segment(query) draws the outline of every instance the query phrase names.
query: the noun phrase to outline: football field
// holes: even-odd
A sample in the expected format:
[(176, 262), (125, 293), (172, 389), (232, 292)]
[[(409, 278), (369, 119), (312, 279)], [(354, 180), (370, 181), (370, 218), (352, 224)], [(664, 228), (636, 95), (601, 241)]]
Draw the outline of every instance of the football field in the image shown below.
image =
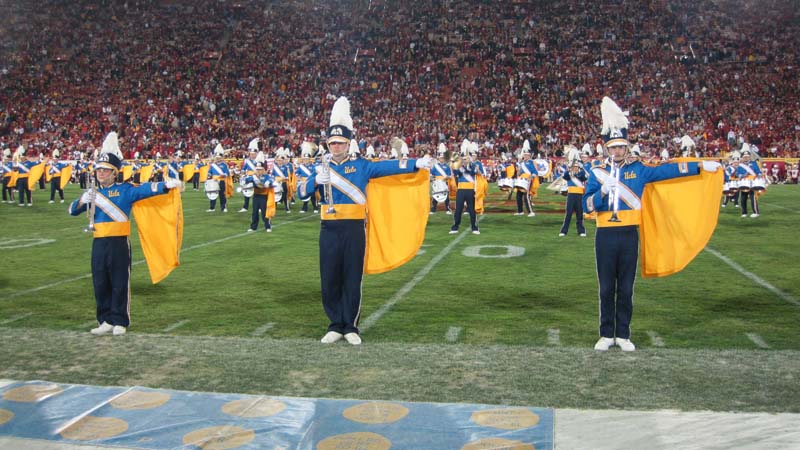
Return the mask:
[(318, 257), (319, 216), (299, 213), (299, 202), (273, 219), (273, 233), (247, 233), (251, 213), (238, 213), (243, 197), (230, 199), (228, 213), (208, 213), (205, 194), (189, 189), (183, 196), (185, 223), (181, 266), (157, 286), (151, 284), (135, 231), (131, 237), (133, 252), (131, 326), (126, 337), (93, 337), (87, 331), (95, 325), (90, 266), (91, 236), (83, 232), (87, 216), (70, 217), (65, 207), (80, 194), (76, 185), (69, 185), (66, 204), (48, 204), (45, 191), (34, 192), (34, 207), (0, 204), (0, 251), (4, 264), (0, 277), (0, 378), (105, 385), (138, 385), (159, 388), (312, 397), (528, 405), (564, 408), (664, 409), (729, 411), (800, 412), (800, 274), (796, 225), (800, 217), (800, 186), (774, 185), (761, 199), (761, 218), (743, 218), (733, 203), (721, 210), (717, 229), (707, 247), (683, 272), (661, 279), (636, 279), (632, 336), (638, 351), (624, 355), (617, 347), (604, 354), (591, 349), (597, 337), (598, 307), (592, 221), (586, 221), (588, 237), (578, 237), (573, 223), (567, 237), (557, 237), (563, 218), (564, 198), (541, 187), (535, 203), (536, 217), (512, 216), (516, 206), (492, 185), (486, 214), (480, 217), (481, 235), (470, 234), (466, 215), (459, 234), (447, 234), (453, 218), (442, 211), (430, 216), (425, 242), (417, 257), (391, 273), (364, 276), (361, 325), (364, 344), (359, 349), (340, 343), (326, 347), (318, 342), (328, 326), (320, 301)]

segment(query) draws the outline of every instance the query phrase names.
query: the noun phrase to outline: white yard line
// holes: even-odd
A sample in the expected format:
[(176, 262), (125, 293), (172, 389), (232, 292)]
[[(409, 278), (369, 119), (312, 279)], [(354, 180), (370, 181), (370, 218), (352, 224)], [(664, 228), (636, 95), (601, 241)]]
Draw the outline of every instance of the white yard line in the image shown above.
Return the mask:
[[(44, 285), (30, 289), (13, 293), (2, 299), (3, 300), (7, 300), (36, 292), (76, 281), (82, 280), (87, 278), (91, 278), (92, 274), (91, 273), (80, 276), (66, 279)], [(181, 254), (193, 250), (213, 245), (251, 234), (252, 233), (245, 232), (215, 240), (181, 249)], [(278, 226), (296, 222), (313, 216), (304, 216), (292, 221), (282, 222), (272, 225), (274, 228)], [(132, 263), (132, 266), (136, 266), (145, 262), (145, 260), (139, 260)]]
[(758, 276), (746, 270), (735, 262), (719, 252), (707, 246), (704, 250), (712, 254), (717, 257), (737, 271), (759, 285), (774, 293), (776, 295), (787, 302), (800, 307), (800, 300), (799, 300), (790, 294), (780, 290)]
[(28, 317), (32, 315), (34, 313), (29, 312), (27, 313), (19, 314), (2, 321), (0, 321), (0, 326), (8, 324)]
[(445, 336), (446, 341), (449, 342), (453, 343), (457, 341), (462, 330), (462, 328), (460, 327), (449, 327), (449, 328)]
[(184, 320), (174, 323), (163, 329), (162, 333), (168, 333), (173, 331), (176, 329), (181, 327), (190, 322), (189, 320)]
[(548, 345), (553, 346), (559, 346), (561, 345), (560, 340), (560, 330), (558, 329), (548, 329), (547, 332), (548, 338), (547, 336), (548, 344)]
[(770, 347), (763, 339), (761, 336), (755, 333), (746, 333), (746, 336), (757, 346), (762, 349), (769, 349)]
[(766, 203), (762, 201), (758, 201), (759, 205), (766, 205), (770, 207), (773, 207), (789, 211), (795, 213), (800, 213), (800, 211), (790, 208), (775, 204), (770, 203)]
[(656, 332), (652, 331), (647, 331), (647, 335), (649, 336), (651, 340), (651, 344), (655, 347), (664, 347), (665, 345), (664, 341), (663, 340)]
[(387, 312), (420, 282), (425, 278), (430, 271), (462, 241), (468, 235), (472, 233), (468, 226), (462, 232), (424, 267), (419, 272), (376, 311), (359, 324), (359, 328), (362, 332), (368, 329), (372, 326)]
[(251, 336), (256, 337), (262, 336), (274, 327), (275, 323), (270, 322), (258, 328), (251, 333)]

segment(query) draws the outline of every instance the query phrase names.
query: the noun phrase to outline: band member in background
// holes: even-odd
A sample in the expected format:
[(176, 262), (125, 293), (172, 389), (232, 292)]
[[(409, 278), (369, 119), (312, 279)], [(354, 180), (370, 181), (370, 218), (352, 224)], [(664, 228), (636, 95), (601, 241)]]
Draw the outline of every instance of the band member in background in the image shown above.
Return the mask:
[(279, 203), (282, 204), (286, 213), (290, 213), (289, 204), (289, 192), (288, 187), (289, 175), (292, 169), (285, 154), (280, 149), (279, 153), (276, 157), (273, 166), (272, 175), (274, 178), (276, 183), (280, 183), (282, 185), (283, 195)]
[[(179, 188), (181, 184), (178, 179), (169, 179), (163, 183), (145, 183), (139, 186), (134, 186), (129, 183), (116, 183), (117, 175), (121, 167), (121, 155), (115, 133), (111, 132), (107, 138), (95, 167), (98, 185), (95, 189), (85, 191), (79, 199), (70, 204), (69, 213), (74, 216), (88, 211), (95, 215), (89, 219), (93, 225), (94, 237), (92, 247), (91, 269), (96, 305), (96, 316), (99, 326), (90, 330), (93, 335), (124, 335), (130, 323), (130, 288), (131, 250), (129, 237), (131, 229), (130, 216), (135, 202), (166, 193), (170, 189)], [(142, 219), (138, 211), (136, 215), (142, 237)], [(89, 209), (91, 203), (95, 206)]]
[[(601, 107), (603, 126), (601, 134), (609, 159), (609, 164), (595, 167), (590, 172), (583, 201), (587, 212), (597, 211), (597, 229), (595, 241), (596, 265), (599, 284), (600, 317), (599, 338), (594, 348), (599, 351), (605, 351), (615, 344), (625, 351), (635, 351), (635, 346), (631, 341), (630, 325), (633, 306), (633, 290), (639, 253), (639, 226), (641, 222), (642, 195), (646, 185), (653, 182), (698, 174), (700, 164), (695, 162), (685, 163), (666, 163), (653, 167), (637, 162), (627, 164), (626, 159), (629, 150), (628, 133), (628, 118), (610, 98), (604, 96)], [(703, 170), (716, 171), (721, 166), (713, 161), (704, 161)]]
[(734, 207), (738, 207), (738, 203), (739, 195), (737, 173), (740, 157), (739, 152), (732, 152), (729, 156), (729, 163), (724, 170), (724, 180), (729, 186), (729, 190), (723, 201), (722, 207), (725, 208), (730, 201), (734, 200)]
[[(256, 164), (257, 150), (250, 149), (248, 157), (244, 159), (241, 168), (241, 177), (253, 176), (256, 172)], [(243, 205), (239, 212), (245, 212), (249, 209), (250, 198), (245, 195)]]
[(536, 169), (532, 160), (530, 150), (523, 148), (521, 155), (522, 158), (517, 165), (517, 178), (527, 181), (527, 188), (519, 187), (515, 188), (517, 192), (516, 194), (517, 212), (513, 215), (524, 215), (523, 210), (523, 205), (527, 212), (528, 217), (535, 217), (530, 197), (534, 178), (538, 176)]
[[(454, 175), (449, 165), (446, 161), (446, 148), (443, 152), (441, 148), (438, 153), (437, 161), (431, 170), (431, 176), (432, 180), (442, 180), (446, 182)], [(452, 214), (449, 193), (444, 201), (445, 209), (448, 215)], [(437, 200), (432, 197), (431, 200), (431, 214), (435, 213), (438, 205)]]
[[(226, 184), (227, 179), (230, 175), (230, 169), (223, 159), (223, 153), (215, 151), (214, 161), (210, 166), (208, 175), (213, 180), (218, 181), (220, 189), (219, 192), (219, 199), (222, 212), (227, 213), (227, 209)], [(210, 206), (207, 212), (211, 212), (215, 211), (216, 203), (217, 199), (210, 200)]]
[(457, 234), (461, 221), (465, 203), (467, 208), (466, 211), (469, 215), (471, 229), (473, 234), (479, 235), (480, 233), (477, 223), (475, 205), (476, 167), (471, 162), (463, 163), (461, 157), (457, 156), (451, 164), (451, 168), (455, 177), (457, 186), (456, 199), (456, 207), (454, 215), (454, 223), (450, 230), (449, 234)]
[(61, 187), (62, 171), (70, 164), (58, 160), (59, 153), (56, 150), (53, 154), (53, 158), (50, 163), (48, 169), (50, 177), (50, 198), (49, 203), (55, 203), (55, 195), (57, 191), (60, 199), (60, 203), (64, 203), (64, 192)]
[[(295, 177), (299, 186), (306, 183), (308, 179), (315, 175), (315, 164), (312, 162), (308, 164), (299, 161), (295, 163)], [(305, 197), (301, 197), (303, 204), (300, 213), (307, 213), (309, 200), (311, 202), (314, 214), (318, 213), (318, 206), (316, 194), (312, 192), (311, 194)], [(310, 142), (303, 142), (301, 145), (301, 156), (304, 158), (311, 158), (311, 156), (316, 150), (316, 145)]]
[[(305, 197), (320, 185), (327, 191), (328, 204), (321, 205), (321, 224), (319, 242), (322, 303), (329, 322), (328, 331), (320, 341), (326, 345), (343, 339), (354, 346), (362, 343), (358, 326), (361, 303), (361, 286), (363, 274), (376, 259), (371, 250), (381, 247), (374, 242), (368, 245), (367, 234), (373, 235), (373, 227), (385, 220), (386, 226), (377, 226), (379, 232), (383, 229), (408, 230), (414, 228), (421, 230), (422, 238), (412, 249), (413, 253), (408, 258), (412, 258), (424, 238), (424, 226), (427, 221), (428, 195), (428, 174), (413, 174), (419, 169), (429, 170), (434, 163), (430, 157), (373, 162), (362, 158), (352, 160), (348, 159), (349, 143), (353, 137), (353, 121), (350, 114), (350, 104), (346, 97), (340, 97), (333, 106), (327, 136), (330, 159), (325, 155), (318, 173), (300, 187), (299, 196)], [(412, 193), (406, 184), (382, 184), (379, 178), (405, 173), (421, 182), (416, 184)], [(388, 212), (380, 214), (379, 207), (391, 208), (393, 215), (402, 217), (404, 222), (393, 221)], [(380, 200), (374, 205), (367, 197), (367, 185), (374, 179), (370, 195)], [(413, 217), (403, 209), (413, 203), (415, 213)], [(386, 272), (408, 260), (402, 260), (382, 269)], [(395, 237), (398, 245), (410, 239)], [(365, 254), (370, 254), (369, 263), (365, 268)], [(380, 241), (384, 238), (379, 235), (373, 239)], [(390, 197), (383, 198), (384, 190)]]
[(14, 171), (14, 163), (12, 160), (12, 155), (10, 149), (4, 149), (3, 153), (2, 170), (2, 199), (3, 203), (14, 203), (14, 192), (12, 182)]
[[(247, 232), (255, 232), (258, 228), (259, 220), (263, 220), (266, 233), (272, 231), (270, 218), (274, 216), (275, 211), (274, 192), (273, 187), (274, 179), (266, 172), (265, 168), (266, 162), (254, 158), (255, 170), (255, 174), (245, 176), (245, 183), (253, 183), (254, 190), (252, 206), (251, 225)], [(267, 204), (271, 199), (271, 205)]]
[(34, 176), (35, 167), (39, 165), (38, 158), (31, 152), (20, 146), (17, 150), (14, 155), (19, 161), (16, 166), (17, 176), (17, 186), (19, 206), (24, 206), (27, 197), (27, 206), (32, 206), (32, 193), (29, 184), (29, 177)]
[(562, 177), (567, 183), (567, 188), (566, 211), (564, 219), (559, 235), (561, 237), (565, 236), (568, 232), (571, 220), (571, 216), (575, 213), (577, 231), (580, 237), (586, 237), (586, 231), (583, 222), (583, 211), (582, 200), (585, 189), (585, 183), (587, 180), (587, 176), (582, 164), (577, 155), (573, 155), (567, 158), (571, 167), (564, 171)]
[[(751, 161), (751, 152), (749, 148), (742, 149), (741, 160), (737, 168), (737, 178), (740, 180), (746, 180), (750, 182), (758, 177), (763, 177), (762, 172), (757, 161)], [(760, 214), (758, 203), (757, 194), (750, 186), (743, 187), (742, 183), (740, 182), (739, 190), (741, 194), (740, 202), (742, 209), (742, 213), (741, 217), (747, 217), (748, 213), (747, 203), (749, 197), (752, 213), (750, 216), (752, 218), (757, 218)]]

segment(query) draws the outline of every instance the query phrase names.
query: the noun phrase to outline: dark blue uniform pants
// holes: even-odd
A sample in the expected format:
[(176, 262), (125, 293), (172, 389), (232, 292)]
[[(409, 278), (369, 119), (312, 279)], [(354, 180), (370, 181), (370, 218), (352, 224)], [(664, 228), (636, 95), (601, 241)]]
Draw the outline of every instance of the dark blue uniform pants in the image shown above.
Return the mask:
[(475, 202), (475, 191), (472, 189), (458, 189), (456, 196), (456, 209), (454, 215), (454, 223), (450, 230), (457, 231), (459, 228), (463, 211), (463, 207), (466, 201), (468, 215), (469, 213), (471, 228), (473, 230), (479, 230), (476, 223)]
[[(226, 192), (226, 185), (224, 180), (220, 180), (219, 183), (220, 190), (219, 191), (219, 197), (218, 197), (220, 201), (221, 209), (226, 209), (227, 205), (227, 199), (225, 194)], [(216, 199), (210, 201), (210, 209), (214, 210), (216, 205)]]
[(563, 224), (560, 233), (566, 234), (569, 228), (572, 214), (576, 214), (576, 226), (579, 234), (585, 234), (585, 228), (583, 224), (583, 217), (582, 200), (583, 194), (569, 193), (566, 202), (566, 212)]
[(323, 307), (330, 322), (328, 330), (346, 334), (352, 332), (358, 333), (358, 324), (361, 302), (361, 291), (366, 243), (365, 220), (322, 220), (319, 243), (320, 251), (320, 272)]
[(106, 322), (112, 325), (129, 326), (130, 322), (130, 286), (131, 252), (129, 238), (125, 236), (115, 237), (95, 238), (93, 242), (91, 264), (96, 305), (96, 314), (98, 323)]
[(60, 186), (61, 180), (61, 176), (51, 178), (51, 186), (50, 201), (54, 201), (55, 197), (55, 193), (58, 192), (60, 200), (64, 200), (64, 193)]
[(271, 229), (270, 220), (265, 217), (267, 206), (267, 195), (262, 195), (254, 194), (252, 198), (253, 207), (251, 215), (251, 223), (250, 227), (253, 231), (258, 229), (259, 220), (263, 218), (265, 229)]
[(10, 184), (11, 176), (6, 176), (8, 177), (3, 177), (2, 182), (2, 197), (3, 201), (14, 201), (14, 193), (13, 188)]
[(600, 336), (610, 338), (616, 337), (626, 339), (630, 339), (630, 324), (633, 307), (633, 290), (637, 267), (639, 239), (638, 226), (625, 226), (621, 227), (601, 227), (596, 230), (595, 248), (599, 286), (600, 308)]
[(25, 203), (25, 198), (27, 195), (27, 203), (32, 203), (31, 195), (31, 191), (28, 187), (28, 177), (23, 178), (17, 178), (17, 186), (19, 201), (20, 206)]

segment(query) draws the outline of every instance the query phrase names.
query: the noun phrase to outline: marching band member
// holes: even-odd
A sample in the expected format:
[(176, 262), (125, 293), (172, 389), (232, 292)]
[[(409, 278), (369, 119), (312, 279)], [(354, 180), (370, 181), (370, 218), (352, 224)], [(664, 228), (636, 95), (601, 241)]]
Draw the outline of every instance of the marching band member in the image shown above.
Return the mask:
[(528, 213), (528, 217), (535, 217), (530, 197), (534, 178), (538, 176), (537, 172), (531, 157), (530, 149), (523, 147), (521, 154), (522, 160), (518, 162), (517, 169), (517, 177), (527, 181), (527, 188), (517, 187), (516, 199), (517, 207), (517, 212), (513, 215), (524, 215), (523, 210), (523, 205)]
[[(741, 155), (741, 160), (738, 165), (736, 175), (741, 180), (748, 180), (751, 182), (755, 179), (763, 176), (757, 161), (751, 161), (751, 149), (744, 148)], [(743, 189), (740, 181), (740, 190), (741, 196), (740, 201), (742, 209), (742, 213), (741, 217), (747, 217), (748, 213), (747, 203), (749, 198), (752, 212), (750, 215), (751, 219), (759, 217), (760, 213), (758, 205), (757, 193), (749, 186)]]
[(576, 217), (576, 225), (578, 233), (580, 237), (586, 237), (586, 231), (583, 222), (583, 211), (582, 200), (585, 189), (585, 183), (587, 180), (586, 172), (577, 154), (577, 148), (574, 153), (568, 156), (568, 162), (570, 167), (565, 170), (562, 177), (567, 183), (566, 214), (558, 237), (562, 237), (567, 235), (573, 212)]
[(796, 184), (798, 184), (798, 177), (800, 174), (800, 163), (795, 163), (792, 167), (790, 171), (791, 181), (791, 183)]
[[(312, 177), (314, 173), (314, 169), (315, 165), (312, 160), (311, 164), (306, 164), (298, 160), (295, 165), (295, 177), (299, 186), (306, 183), (308, 179)], [(311, 202), (314, 214), (318, 214), (318, 205), (316, 195), (317, 194), (314, 193), (302, 199), (303, 203), (300, 213), (307, 213), (309, 200)], [(317, 146), (311, 142), (305, 141), (301, 144), (301, 157), (310, 159), (316, 150)]]
[[(19, 146), (14, 156), (19, 160), (25, 156), (25, 160), (20, 162), (16, 165), (17, 177), (17, 188), (19, 200), (19, 207), (25, 206), (25, 199), (27, 196), (27, 206), (32, 207), (32, 197), (31, 184), (34, 184), (39, 178), (36, 173), (36, 169), (40, 164), (37, 157), (32, 152), (28, 152), (23, 146)], [(37, 180), (29, 181), (30, 177), (37, 178)]]
[[(214, 161), (210, 166), (208, 176), (219, 183), (219, 197), (221, 209), (223, 213), (227, 213), (227, 200), (226, 191), (227, 187), (226, 183), (227, 179), (230, 175), (230, 169), (223, 159), (223, 153), (221, 145), (219, 145), (215, 150)], [(210, 208), (205, 212), (211, 212), (215, 211), (216, 199), (210, 200)]]
[(169, 162), (167, 167), (168, 169), (167, 177), (174, 179), (180, 179), (181, 175), (181, 170), (179, 156), (180, 158), (180, 152), (179, 150), (169, 156)]
[(14, 174), (14, 163), (12, 160), (12, 155), (10, 149), (4, 149), (2, 167), (2, 198), (3, 203), (15, 203), (12, 179)]
[[(642, 217), (642, 195), (647, 184), (658, 181), (698, 174), (700, 164), (696, 162), (682, 163), (666, 163), (655, 167), (647, 166), (640, 162), (626, 163), (629, 146), (627, 138), (628, 120), (620, 108), (608, 97), (604, 97), (601, 106), (603, 125), (601, 134), (609, 157), (609, 164), (596, 167), (591, 170), (583, 199), (586, 211), (598, 211), (595, 244), (596, 263), (599, 285), (600, 317), (599, 338), (594, 348), (599, 351), (605, 351), (616, 344), (624, 351), (635, 351), (635, 346), (630, 339), (630, 327), (633, 305), (633, 286), (636, 274), (639, 249), (639, 227)], [(720, 165), (712, 161), (702, 162), (703, 169), (714, 173)]]
[[(124, 335), (130, 323), (130, 287), (131, 253), (129, 236), (131, 230), (130, 215), (137, 202), (166, 193), (170, 190), (182, 186), (178, 179), (169, 179), (163, 183), (145, 183), (140, 186), (134, 186), (129, 183), (116, 183), (117, 175), (121, 168), (121, 158), (116, 133), (112, 132), (107, 136), (95, 167), (98, 184), (96, 188), (85, 191), (80, 198), (70, 204), (69, 213), (75, 216), (87, 211), (90, 215), (90, 221), (94, 234), (91, 263), (96, 309), (96, 316), (99, 326), (90, 330), (93, 335)], [(147, 226), (144, 211), (136, 208), (137, 225), (145, 254), (153, 276), (152, 257), (145, 242), (150, 236), (142, 230)], [(170, 247), (167, 241), (177, 235), (173, 227), (172, 233), (162, 233), (167, 236), (155, 236), (154, 247)], [(177, 264), (177, 253), (167, 270), (168, 274)], [(180, 226), (182, 235), (182, 223), (176, 218), (174, 223), (166, 225)], [(154, 222), (165, 222), (160, 214)], [(172, 207), (180, 208), (179, 201)], [(178, 244), (173, 242), (173, 251)], [(174, 217), (181, 215), (175, 211)]]
[[(246, 158), (244, 160), (241, 167), (241, 177), (253, 176), (256, 172), (256, 159), (258, 150), (257, 149), (257, 142), (254, 150), (252, 140), (249, 146), (249, 156)], [(245, 195), (243, 206), (238, 212), (245, 212), (249, 209), (250, 198)]]
[(729, 192), (726, 196), (721, 207), (725, 208), (731, 199), (734, 201), (734, 207), (738, 207), (739, 195), (737, 173), (740, 157), (739, 152), (732, 152), (729, 156), (730, 162), (724, 170), (724, 181), (730, 185)]
[(192, 185), (194, 191), (198, 191), (200, 183), (199, 181), (200, 177), (200, 172), (202, 167), (206, 166), (205, 161), (201, 159), (199, 154), (195, 153), (194, 158), (195, 171), (192, 177)]
[(64, 203), (64, 192), (61, 186), (62, 172), (69, 164), (58, 160), (59, 153), (57, 150), (53, 152), (53, 160), (50, 162), (48, 170), (50, 177), (51, 190), (49, 203), (55, 203), (55, 195), (57, 191), (60, 198), (60, 203)]
[[(433, 166), (431, 170), (431, 180), (442, 180), (446, 182), (448, 180), (453, 176), (453, 173), (446, 161), (446, 148), (444, 148), (444, 144), (440, 144), (440, 147), (438, 151), (438, 161)], [(444, 201), (445, 208), (448, 215), (452, 214), (450, 203), (449, 193)], [(430, 212), (431, 214), (435, 213), (438, 205), (437, 200), (432, 197), (431, 200), (431, 207)]]
[(466, 212), (469, 214), (472, 233), (478, 235), (480, 234), (476, 219), (475, 202), (476, 174), (478, 173), (475, 165), (470, 162), (463, 164), (460, 156), (456, 156), (456, 159), (450, 164), (457, 184), (456, 203), (456, 209), (454, 215), (454, 222), (450, 230), (449, 234), (457, 234), (461, 221), (465, 203), (466, 203)]
[(278, 150), (273, 166), (272, 175), (274, 178), (276, 183), (281, 183), (283, 190), (283, 195), (279, 203), (283, 205), (286, 213), (291, 213), (288, 201), (289, 194), (288, 185), (289, 175), (292, 169), (283, 151), (284, 150)]
[[(271, 232), (271, 218), (275, 213), (274, 191), (273, 187), (274, 179), (266, 172), (265, 168), (266, 162), (257, 157), (254, 158), (255, 170), (254, 174), (245, 176), (245, 183), (254, 183), (253, 208), (251, 218), (251, 225), (247, 232), (253, 232), (257, 231), (260, 217), (263, 217), (264, 224), (266, 232)], [(272, 198), (268, 205), (268, 197), (272, 194)]]
[[(333, 106), (327, 136), (329, 155), (325, 155), (319, 172), (300, 187), (300, 196), (304, 197), (318, 186), (323, 186), (327, 193), (328, 205), (321, 205), (321, 225), (319, 242), (322, 303), (329, 322), (328, 331), (320, 341), (325, 344), (333, 343), (343, 338), (352, 345), (362, 344), (358, 326), (361, 303), (361, 286), (363, 273), (376, 273), (397, 267), (413, 257), (424, 239), (424, 228), (428, 215), (428, 173), (414, 174), (420, 169), (429, 170), (433, 165), (431, 157), (373, 162), (362, 158), (351, 161), (348, 157), (349, 143), (353, 136), (353, 121), (350, 115), (350, 104), (346, 97), (340, 97)], [(389, 254), (384, 253), (379, 244), (388, 238), (392, 241), (394, 251)], [(399, 216), (405, 220), (401, 224), (398, 220)], [(416, 232), (413, 239), (407, 235)], [(406, 247), (402, 253), (399, 246)]]

